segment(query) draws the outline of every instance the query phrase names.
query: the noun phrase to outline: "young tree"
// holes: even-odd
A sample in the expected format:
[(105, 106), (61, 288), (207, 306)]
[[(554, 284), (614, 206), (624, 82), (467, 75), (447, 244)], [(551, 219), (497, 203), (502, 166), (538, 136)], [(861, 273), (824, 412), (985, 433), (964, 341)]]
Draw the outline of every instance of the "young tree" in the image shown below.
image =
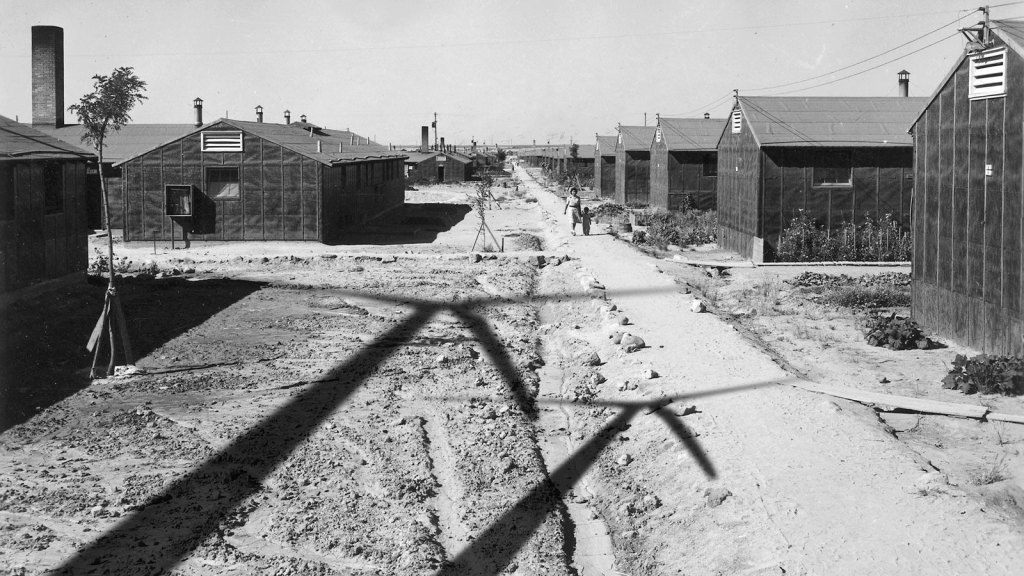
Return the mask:
[(111, 349), (110, 358), (107, 369), (103, 376), (113, 373), (116, 353), (114, 328), (111, 322), (111, 315), (115, 318), (123, 345), (126, 364), (131, 364), (133, 360), (123, 312), (117, 293), (115, 276), (113, 242), (110, 223), (110, 206), (103, 168), (104, 141), (110, 131), (117, 131), (131, 120), (129, 113), (136, 104), (146, 99), (144, 94), (146, 83), (138, 78), (131, 67), (119, 67), (108, 76), (94, 75), (94, 90), (80, 99), (79, 103), (69, 106), (69, 111), (76, 114), (81, 125), (85, 128), (81, 141), (92, 145), (97, 152), (99, 177), (104, 218), (108, 241), (108, 270), (109, 280), (102, 313), (90, 339), (89, 350), (94, 352), (91, 377), (98, 377), (96, 367), (104, 335), (109, 338)]

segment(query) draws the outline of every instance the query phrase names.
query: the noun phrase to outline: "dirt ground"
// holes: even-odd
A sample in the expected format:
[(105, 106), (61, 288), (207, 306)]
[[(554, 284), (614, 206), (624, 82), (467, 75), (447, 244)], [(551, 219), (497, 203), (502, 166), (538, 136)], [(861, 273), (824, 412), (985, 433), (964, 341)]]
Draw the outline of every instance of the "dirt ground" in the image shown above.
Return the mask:
[[(468, 254), (480, 234), (479, 220), (467, 201), (473, 186), (436, 186), (406, 193), (410, 206), (397, 222), (360, 237), (361, 243), (195, 243), (189, 248), (118, 243), (131, 275), (122, 288), (139, 368), (90, 383), (83, 349), (103, 297), (101, 281), (37, 297), (4, 311), (2, 427), (0, 445), (0, 574), (629, 574), (1016, 574), (1024, 555), (1018, 451), (1024, 426), (886, 412), (786, 386), (797, 379), (962, 402), (978, 402), (936, 385), (956, 347), (910, 353), (870, 349), (859, 335), (855, 313), (826, 309), (784, 283), (791, 269), (738, 270), (713, 282), (698, 268), (644, 255), (602, 230), (590, 237), (570, 236), (560, 201), (521, 170), (485, 215), (493, 238)], [(972, 475), (1001, 455), (1007, 479), (979, 485)], [(712, 314), (690, 314), (691, 290), (713, 295)], [(1024, 413), (1017, 399), (982, 398), (1003, 411)]]

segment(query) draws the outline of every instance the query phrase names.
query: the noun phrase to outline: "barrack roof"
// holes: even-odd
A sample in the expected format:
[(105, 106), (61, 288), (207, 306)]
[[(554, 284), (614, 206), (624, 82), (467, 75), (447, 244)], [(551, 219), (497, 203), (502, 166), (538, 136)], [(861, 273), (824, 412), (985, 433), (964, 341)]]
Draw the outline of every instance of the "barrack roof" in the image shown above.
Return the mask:
[[(737, 104), (743, 113), (743, 120), (761, 146), (893, 147), (905, 147), (914, 144), (907, 131), (927, 102), (928, 98), (890, 97), (777, 97), (739, 96)], [(722, 131), (729, 129), (728, 123)]]

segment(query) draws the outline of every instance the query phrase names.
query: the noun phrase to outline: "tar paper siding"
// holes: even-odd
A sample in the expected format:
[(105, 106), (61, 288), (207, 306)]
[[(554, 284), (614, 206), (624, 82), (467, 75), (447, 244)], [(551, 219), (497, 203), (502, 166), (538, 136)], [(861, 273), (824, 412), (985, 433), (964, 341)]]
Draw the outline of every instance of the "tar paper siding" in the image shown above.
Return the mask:
[(436, 158), (432, 157), (420, 162), (410, 162), (407, 164), (406, 177), (408, 183), (412, 185), (424, 183), (437, 183), (437, 164)]
[(616, 173), (615, 168), (615, 156), (613, 152), (612, 154), (599, 154), (594, 161), (599, 165), (595, 165), (594, 176), (595, 182), (594, 187), (602, 198), (615, 198), (615, 192)]
[(910, 207), (913, 185), (913, 149), (908, 147), (842, 148), (851, 154), (852, 177), (850, 186), (814, 186), (812, 177), (815, 153), (823, 148), (815, 147), (763, 148), (761, 152), (761, 191), (760, 236), (763, 240), (765, 258), (770, 258), (777, 247), (781, 233), (802, 210), (818, 224), (829, 230), (835, 230), (848, 223), (863, 224), (869, 217), (873, 219), (889, 215), (905, 230), (910, 230)]
[[(82, 160), (0, 160), (0, 200), (6, 203), (0, 213), (0, 292), (9, 292), (44, 281), (84, 272), (88, 265), (86, 177), (86, 162)], [(59, 163), (63, 184), (62, 208), (47, 213), (44, 202), (43, 166), (49, 162)]]
[(620, 203), (638, 206), (648, 206), (650, 199), (650, 151), (635, 151), (617, 150), (615, 166), (616, 174), (616, 181), (615, 200)]
[(363, 225), (371, 219), (404, 204), (405, 182), (402, 159), (385, 159), (380, 160), (321, 167), (323, 187), (323, 242), (330, 243), (337, 241), (344, 231)]
[(760, 149), (744, 118), (740, 133), (733, 133), (727, 125), (718, 146), (717, 208), (719, 227), (719, 245), (756, 261), (763, 259), (761, 223), (759, 216), (761, 211), (760, 172)]
[(703, 210), (715, 209), (716, 205), (715, 193), (717, 177), (705, 175), (705, 163), (717, 163), (717, 152), (681, 151), (669, 151), (663, 140), (652, 144), (650, 166), (650, 206), (670, 210), (678, 210), (687, 205)]
[(913, 260), (912, 315), (925, 329), (988, 353), (1024, 354), (1024, 292), (1021, 279), (1022, 262), (1022, 212), (1024, 128), (1024, 60), (1011, 48), (1007, 52), (1006, 96), (971, 101), (968, 97), (969, 61), (965, 59), (941, 89), (914, 126), (916, 187), (913, 210), (914, 251)]
[[(103, 171), (105, 178), (110, 207), (110, 227), (116, 229), (124, 228), (124, 203), (122, 173), (121, 167), (106, 162)], [(87, 224), (90, 229), (104, 229), (106, 225), (103, 214), (103, 204), (98, 169), (94, 164), (88, 167), (86, 184), (87, 192)]]
[[(319, 163), (277, 144), (243, 132), (243, 152), (201, 152), (200, 136), (198, 132), (137, 157), (123, 164), (126, 204), (125, 240), (134, 241), (183, 239), (183, 226), (189, 227), (189, 240), (321, 240)], [(213, 167), (239, 167), (240, 198), (215, 200), (206, 195), (206, 169)], [(194, 216), (190, 220), (165, 216), (165, 185), (190, 184), (195, 188)]]
[[(404, 203), (404, 178), (400, 159), (367, 160), (330, 167), (268, 140), (243, 132), (243, 152), (200, 152), (200, 136), (198, 132), (137, 157), (123, 164), (126, 205), (125, 241), (137, 241), (182, 239), (185, 226), (190, 240), (299, 240), (329, 242), (345, 226), (361, 224), (373, 216)], [(206, 194), (205, 169), (212, 167), (239, 167), (240, 198), (216, 200)], [(165, 216), (165, 185), (190, 184), (195, 188), (195, 214), (191, 219)], [(329, 201), (324, 198), (325, 186), (323, 181), (328, 171), (333, 178)], [(321, 209), (329, 206), (329, 214)]]

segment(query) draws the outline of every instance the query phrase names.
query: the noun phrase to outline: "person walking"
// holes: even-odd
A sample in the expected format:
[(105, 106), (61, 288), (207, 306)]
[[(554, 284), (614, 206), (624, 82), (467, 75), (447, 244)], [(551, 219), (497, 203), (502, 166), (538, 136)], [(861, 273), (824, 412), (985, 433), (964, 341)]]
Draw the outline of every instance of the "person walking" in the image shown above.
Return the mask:
[(582, 222), (581, 201), (578, 190), (575, 186), (570, 189), (570, 196), (567, 197), (565, 207), (562, 214), (566, 214), (571, 209), (571, 227), (572, 235), (575, 235), (575, 227), (577, 224)]

